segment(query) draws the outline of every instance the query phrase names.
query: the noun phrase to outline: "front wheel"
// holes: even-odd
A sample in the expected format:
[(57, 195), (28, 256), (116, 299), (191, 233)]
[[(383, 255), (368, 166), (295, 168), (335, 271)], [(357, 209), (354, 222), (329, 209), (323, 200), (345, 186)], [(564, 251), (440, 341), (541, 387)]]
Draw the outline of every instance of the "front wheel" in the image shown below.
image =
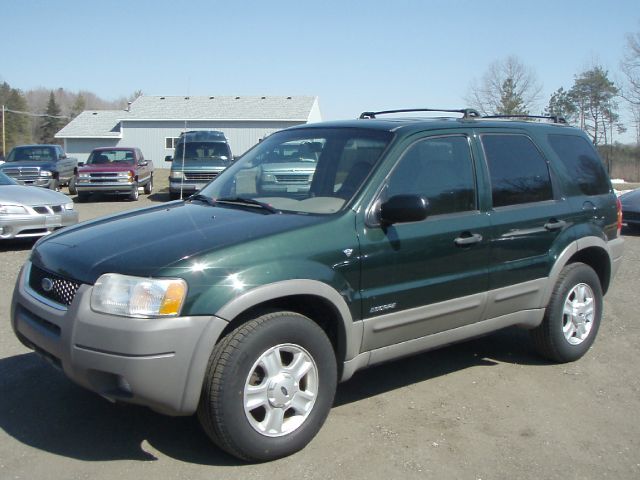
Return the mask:
[(530, 331), (536, 348), (541, 355), (551, 360), (561, 363), (571, 362), (580, 358), (589, 350), (595, 339), (601, 321), (603, 306), (603, 295), (599, 277), (592, 268), (585, 264), (580, 262), (567, 265), (561, 272), (553, 291), (541, 325)]
[(60, 184), (58, 179), (57, 178), (53, 178), (50, 182), (49, 185), (49, 189), (55, 191), (59, 191), (60, 189)]
[(77, 175), (74, 174), (69, 181), (68, 186), (68, 190), (70, 195), (76, 195), (77, 193), (76, 183), (77, 179)]
[(324, 331), (307, 317), (291, 312), (279, 312), (261, 316), (242, 325), (225, 337), (215, 348), (209, 361), (197, 415), (205, 431), (218, 446), (236, 457), (250, 461), (266, 461), (289, 455), (304, 448), (313, 438), (322, 426), (332, 405), (337, 383), (336, 358), (331, 344)]
[(128, 197), (129, 201), (137, 201), (139, 197), (138, 183), (134, 182), (132, 186), (132, 189)]

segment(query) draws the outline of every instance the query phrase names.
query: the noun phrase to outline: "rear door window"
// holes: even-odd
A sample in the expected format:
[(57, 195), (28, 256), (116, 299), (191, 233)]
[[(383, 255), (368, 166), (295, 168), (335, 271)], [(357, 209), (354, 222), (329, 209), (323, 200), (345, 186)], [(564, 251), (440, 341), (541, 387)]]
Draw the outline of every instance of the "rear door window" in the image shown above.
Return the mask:
[(493, 207), (498, 207), (551, 200), (553, 199), (553, 190), (547, 162), (530, 138), (524, 135), (516, 134), (482, 134), (481, 140), (491, 179)]

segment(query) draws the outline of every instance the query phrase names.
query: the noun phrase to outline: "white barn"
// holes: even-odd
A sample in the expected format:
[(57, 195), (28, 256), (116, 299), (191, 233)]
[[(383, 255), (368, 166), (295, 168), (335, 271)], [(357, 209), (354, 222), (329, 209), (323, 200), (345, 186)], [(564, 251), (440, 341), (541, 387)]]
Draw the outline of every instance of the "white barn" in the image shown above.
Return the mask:
[(132, 102), (127, 110), (108, 110), (84, 111), (56, 134), (56, 138), (63, 139), (66, 152), (84, 162), (93, 148), (119, 146), (140, 148), (147, 159), (153, 160), (156, 168), (168, 168), (164, 161), (165, 156), (173, 154), (174, 142), (183, 130), (218, 130), (225, 133), (234, 155), (240, 155), (266, 136), (274, 132), (291, 126), (320, 121), (321, 117), (317, 96), (149, 96), (143, 95)]

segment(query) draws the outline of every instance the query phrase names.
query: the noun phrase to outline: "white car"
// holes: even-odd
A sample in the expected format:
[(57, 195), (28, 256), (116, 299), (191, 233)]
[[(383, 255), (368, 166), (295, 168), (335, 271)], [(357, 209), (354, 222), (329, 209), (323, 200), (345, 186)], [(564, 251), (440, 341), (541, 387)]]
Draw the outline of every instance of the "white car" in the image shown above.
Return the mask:
[(78, 213), (74, 208), (74, 204), (67, 196), (56, 191), (21, 185), (4, 174), (0, 172), (0, 239), (6, 239), (36, 237), (46, 235), (60, 228), (78, 223)]

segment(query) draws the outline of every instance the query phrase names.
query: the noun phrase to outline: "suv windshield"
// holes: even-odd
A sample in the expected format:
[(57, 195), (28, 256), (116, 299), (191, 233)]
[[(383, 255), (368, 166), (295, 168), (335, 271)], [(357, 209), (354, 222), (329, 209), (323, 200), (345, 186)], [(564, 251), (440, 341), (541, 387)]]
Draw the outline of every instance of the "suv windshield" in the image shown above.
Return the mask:
[(330, 214), (339, 211), (353, 196), (377, 163), (392, 137), (390, 132), (361, 129), (303, 128), (278, 132), (257, 145), (200, 192), (214, 199), (233, 198), (251, 199), (267, 204), (280, 211), (307, 213)]
[(208, 160), (213, 159), (230, 161), (230, 150), (227, 143), (219, 142), (194, 142), (188, 141), (186, 144), (181, 142), (176, 147), (174, 158), (178, 160), (182, 159), (184, 154), (184, 159), (195, 160)]
[(56, 157), (54, 148), (50, 147), (35, 146), (33, 147), (15, 147), (10, 153), (6, 161), (8, 162), (27, 161), (53, 161)]
[(133, 164), (135, 157), (133, 150), (102, 150), (98, 151), (93, 151), (87, 160), (86, 164), (92, 165), (114, 163), (122, 163)]

